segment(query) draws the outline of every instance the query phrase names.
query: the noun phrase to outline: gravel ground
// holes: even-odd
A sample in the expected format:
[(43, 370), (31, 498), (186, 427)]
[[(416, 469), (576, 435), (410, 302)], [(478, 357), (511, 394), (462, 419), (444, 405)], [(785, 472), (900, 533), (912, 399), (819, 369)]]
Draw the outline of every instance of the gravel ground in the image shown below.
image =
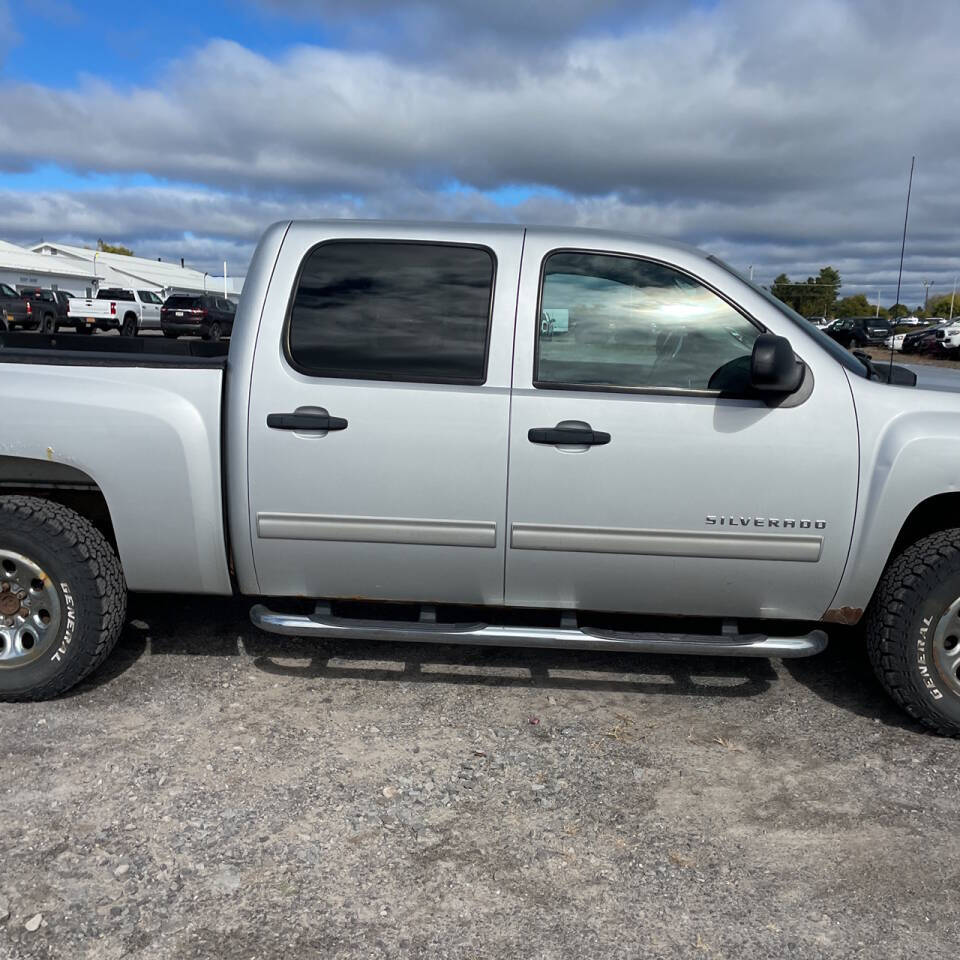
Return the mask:
[(959, 744), (924, 733), (887, 703), (851, 634), (836, 634), (829, 652), (813, 660), (782, 662), (284, 640), (259, 634), (247, 625), (244, 601), (135, 597), (122, 644), (101, 672), (68, 697), (49, 704), (0, 705), (0, 957), (141, 958), (403, 957), (470, 958), (798, 958), (954, 956), (960, 938)]

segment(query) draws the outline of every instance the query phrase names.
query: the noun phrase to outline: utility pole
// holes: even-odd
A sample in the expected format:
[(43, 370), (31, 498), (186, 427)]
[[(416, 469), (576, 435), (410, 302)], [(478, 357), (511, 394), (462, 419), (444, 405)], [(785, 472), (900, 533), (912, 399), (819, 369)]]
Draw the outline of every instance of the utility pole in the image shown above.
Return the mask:
[(752, 283), (753, 279), (754, 265), (750, 265), (748, 268), (749, 275), (749, 279)]
[(878, 294), (877, 307), (875, 316), (878, 318), (879, 317), (880, 301), (881, 291), (882, 290), (878, 289)]
[(954, 302), (956, 294), (958, 277), (955, 276), (953, 284), (953, 288), (951, 296), (949, 321), (952, 321), (953, 312), (954, 308)]
[(924, 312), (926, 313), (928, 310), (929, 298), (929, 287), (933, 286), (935, 281), (926, 280), (922, 280), (921, 282), (925, 290)]

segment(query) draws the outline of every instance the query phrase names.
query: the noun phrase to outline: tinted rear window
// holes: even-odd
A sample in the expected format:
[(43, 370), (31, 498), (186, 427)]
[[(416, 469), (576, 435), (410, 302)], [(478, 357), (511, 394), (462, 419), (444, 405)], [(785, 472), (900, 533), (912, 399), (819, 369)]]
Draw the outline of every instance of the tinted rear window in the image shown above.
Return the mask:
[(417, 381), (480, 383), (484, 382), (494, 273), (493, 253), (484, 248), (446, 244), (367, 241), (336, 241), (320, 245), (307, 256), (302, 268), (290, 316), (287, 347), (289, 360), (301, 371), (316, 376)]
[(164, 305), (168, 308), (183, 309), (201, 309), (203, 305), (201, 298), (197, 297), (183, 296), (171, 296), (166, 300)]

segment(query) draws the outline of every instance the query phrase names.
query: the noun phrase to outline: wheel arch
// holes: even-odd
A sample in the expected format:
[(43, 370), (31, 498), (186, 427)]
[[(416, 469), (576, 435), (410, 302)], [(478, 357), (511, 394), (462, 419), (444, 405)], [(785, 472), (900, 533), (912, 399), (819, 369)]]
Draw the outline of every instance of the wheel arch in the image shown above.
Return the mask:
[(0, 495), (22, 495), (39, 497), (63, 504), (87, 519), (104, 535), (113, 548), (117, 551), (117, 541), (110, 509), (105, 496), (98, 483), (89, 475), (76, 467), (52, 460), (39, 460), (2, 454), (0, 458)]

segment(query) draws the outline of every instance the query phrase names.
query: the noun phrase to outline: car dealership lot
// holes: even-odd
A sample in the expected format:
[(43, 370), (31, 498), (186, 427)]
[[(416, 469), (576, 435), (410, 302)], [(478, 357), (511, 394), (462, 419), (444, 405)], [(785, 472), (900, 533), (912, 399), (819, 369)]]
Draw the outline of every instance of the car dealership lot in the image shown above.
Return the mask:
[(946, 957), (960, 935), (954, 900), (960, 859), (958, 744), (920, 731), (884, 696), (851, 635), (837, 632), (826, 655), (790, 662), (280, 640), (249, 627), (246, 601), (135, 596), (120, 648), (103, 669), (69, 696), (48, 704), (0, 705), (0, 957), (255, 957), (290, 956), (573, 957)]

